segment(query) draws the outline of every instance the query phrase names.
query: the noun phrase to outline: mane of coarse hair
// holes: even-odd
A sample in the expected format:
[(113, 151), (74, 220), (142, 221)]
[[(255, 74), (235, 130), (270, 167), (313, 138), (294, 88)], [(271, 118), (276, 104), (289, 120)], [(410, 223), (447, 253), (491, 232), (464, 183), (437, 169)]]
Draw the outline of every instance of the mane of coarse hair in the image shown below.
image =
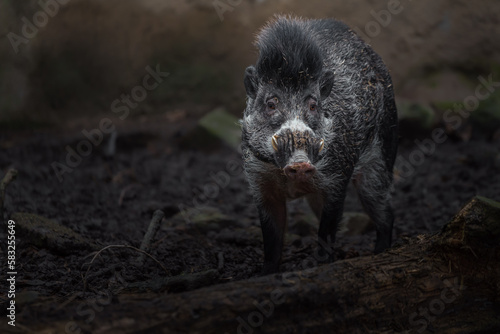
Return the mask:
[(299, 89), (305, 86), (310, 81), (319, 79), (323, 66), (323, 58), (321, 50), (316, 41), (314, 31), (307, 27), (307, 23), (303, 20), (289, 17), (279, 16), (274, 20), (267, 24), (260, 32), (257, 37), (256, 44), (260, 52), (256, 67), (258, 76), (265, 82), (270, 82), (279, 86), (295, 89)]

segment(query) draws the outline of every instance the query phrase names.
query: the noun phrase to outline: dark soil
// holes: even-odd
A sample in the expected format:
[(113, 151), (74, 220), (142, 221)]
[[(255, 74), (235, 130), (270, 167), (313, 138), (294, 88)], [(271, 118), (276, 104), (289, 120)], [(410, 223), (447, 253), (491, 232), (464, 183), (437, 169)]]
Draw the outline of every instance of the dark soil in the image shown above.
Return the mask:
[[(26, 298), (17, 312), (17, 322), (27, 325), (36, 319), (35, 304), (45, 302), (45, 310), (57, 318), (58, 307), (64, 307), (66, 302), (102, 295), (104, 291), (115, 295), (132, 291), (160, 293), (184, 291), (203, 285), (221, 283), (258, 276), (263, 258), (262, 244), (258, 218), (241, 169), (241, 157), (238, 153), (222, 144), (212, 150), (194, 150), (185, 144), (189, 137), (188, 131), (178, 131), (188, 125), (177, 123), (163, 125), (132, 125), (120, 131), (116, 144), (116, 153), (111, 157), (106, 156), (102, 148), (97, 148), (59, 182), (51, 165), (55, 161), (64, 162), (66, 144), (74, 148), (83, 138), (80, 132), (61, 135), (49, 134), (60, 131), (4, 132), (0, 135), (0, 168), (2, 175), (12, 166), (19, 171), (18, 177), (7, 189), (5, 208), (8, 218), (15, 212), (33, 213), (48, 218), (73, 230), (103, 247), (109, 245), (126, 245), (139, 247), (155, 210), (160, 209), (166, 213), (149, 253), (166, 268), (167, 274), (158, 263), (148, 258), (142, 266), (134, 262), (140, 253), (128, 248), (114, 248), (102, 251), (90, 266), (93, 250), (49, 249), (36, 247), (34, 241), (19, 235), (17, 239), (17, 292)], [(407, 178), (396, 177), (393, 204), (395, 211), (395, 242), (407, 236), (436, 232), (469, 200), (476, 194), (500, 201), (500, 185), (499, 140), (473, 135), (469, 142), (449, 140), (442, 144)], [(282, 271), (300, 270), (317, 264), (313, 256), (316, 245), (316, 221), (303, 200), (290, 202), (290, 219)], [(361, 235), (337, 237), (338, 259), (372, 254), (376, 233), (372, 230)], [(170, 286), (150, 283), (156, 279), (207, 271), (215, 268), (219, 274), (198, 284)], [(345, 211), (362, 211), (351, 188), (346, 201)], [(406, 158), (415, 148), (411, 141), (402, 139), (399, 153)], [(196, 208), (203, 214), (185, 219), (179, 209)], [(215, 186), (213, 175), (227, 175), (227, 187)], [(7, 298), (1, 296), (3, 310)]]

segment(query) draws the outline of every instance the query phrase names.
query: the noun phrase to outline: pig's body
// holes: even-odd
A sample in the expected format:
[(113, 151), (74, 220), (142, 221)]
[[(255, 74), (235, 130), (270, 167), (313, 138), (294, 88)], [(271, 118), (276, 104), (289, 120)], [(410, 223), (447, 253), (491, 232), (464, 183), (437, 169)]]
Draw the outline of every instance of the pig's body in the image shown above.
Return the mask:
[(256, 39), (260, 54), (256, 66), (247, 68), (245, 79), (248, 100), (242, 123), (243, 129), (242, 147), (246, 174), (259, 212), (263, 232), (265, 259), (263, 271), (267, 273), (279, 271), (284, 233), (287, 224), (286, 201), (305, 196), (320, 221), (318, 236), (324, 252), (330, 252), (342, 214), (347, 185), (352, 178), (361, 202), (377, 227), (376, 254), (391, 245), (393, 217), (390, 200), (393, 166), (397, 148), (397, 115), (389, 73), (379, 56), (344, 24), (333, 20), (300, 20), (280, 17), (265, 27)]

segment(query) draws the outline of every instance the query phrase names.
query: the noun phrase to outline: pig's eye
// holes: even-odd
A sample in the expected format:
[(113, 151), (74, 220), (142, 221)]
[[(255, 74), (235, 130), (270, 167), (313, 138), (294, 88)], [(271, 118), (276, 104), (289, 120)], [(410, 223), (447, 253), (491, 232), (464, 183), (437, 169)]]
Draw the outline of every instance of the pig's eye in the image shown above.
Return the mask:
[(310, 102), (309, 100), (309, 107), (310, 111), (314, 111), (313, 112), (317, 111), (317, 105), (315, 101), (311, 100)]
[(270, 110), (274, 110), (276, 109), (276, 105), (278, 101), (277, 98), (274, 98), (267, 101), (267, 109)]

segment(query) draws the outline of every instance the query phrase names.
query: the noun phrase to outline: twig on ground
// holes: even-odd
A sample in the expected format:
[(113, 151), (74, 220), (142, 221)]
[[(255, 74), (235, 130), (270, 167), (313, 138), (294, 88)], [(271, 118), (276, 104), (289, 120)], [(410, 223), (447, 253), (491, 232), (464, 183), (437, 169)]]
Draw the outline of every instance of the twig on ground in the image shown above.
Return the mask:
[(83, 278), (84, 287), (84, 291), (86, 291), (87, 285), (87, 277), (91, 267), (95, 259), (105, 250), (115, 248), (122, 248), (131, 249), (147, 256), (157, 263), (166, 273), (168, 275), (170, 274), (166, 268), (156, 259), (152, 256), (146, 252), (139, 249), (135, 247), (127, 245), (109, 245), (96, 252), (96, 253), (92, 258), (90, 262), (86, 272)]
[[(144, 252), (148, 252), (151, 246), (151, 243), (158, 230), (160, 226), (161, 221), (165, 215), (163, 211), (157, 209), (153, 214), (151, 221), (144, 237), (140, 247), (140, 250)], [(140, 265), (144, 265), (145, 258), (144, 253), (141, 253), (137, 259), (136, 263)]]

